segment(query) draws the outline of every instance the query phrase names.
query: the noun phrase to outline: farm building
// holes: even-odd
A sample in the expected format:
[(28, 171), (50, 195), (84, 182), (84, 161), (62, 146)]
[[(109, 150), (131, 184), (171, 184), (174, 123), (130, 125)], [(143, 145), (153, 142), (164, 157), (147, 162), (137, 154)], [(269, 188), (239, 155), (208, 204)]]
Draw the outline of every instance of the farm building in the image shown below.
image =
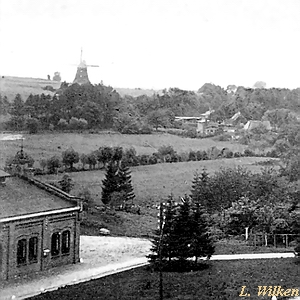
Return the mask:
[(244, 129), (248, 131), (250, 131), (254, 129), (255, 128), (261, 127), (265, 127), (267, 130), (271, 130), (272, 129), (271, 125), (269, 121), (265, 121), (251, 120), (252, 121), (248, 121), (244, 126)]
[(80, 218), (82, 207), (80, 199), (72, 196), (56, 188), (24, 174), (15, 175), (13, 176), (0, 170), (0, 244), (0, 280), (6, 280), (14, 277), (44, 270), (57, 266), (79, 262), (80, 224)]

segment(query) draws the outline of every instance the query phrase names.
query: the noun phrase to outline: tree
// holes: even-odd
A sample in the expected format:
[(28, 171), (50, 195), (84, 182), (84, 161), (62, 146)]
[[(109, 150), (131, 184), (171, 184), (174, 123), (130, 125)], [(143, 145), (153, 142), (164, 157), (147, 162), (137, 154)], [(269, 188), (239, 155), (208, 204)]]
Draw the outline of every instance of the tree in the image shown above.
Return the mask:
[(95, 152), (92, 152), (88, 154), (87, 157), (87, 164), (89, 164), (89, 169), (90, 169), (94, 168), (94, 170), (97, 163), (97, 157)]
[(109, 163), (106, 171), (105, 178), (102, 182), (102, 195), (101, 199), (104, 205), (105, 204), (106, 205), (110, 203), (112, 193), (118, 191), (118, 184), (119, 182), (117, 173), (118, 169), (116, 165), (112, 163)]
[(85, 154), (81, 154), (80, 156), (80, 160), (82, 164), (82, 169), (84, 170), (85, 169), (85, 165), (88, 164), (88, 156)]
[(151, 263), (157, 264), (161, 255), (162, 260), (168, 260), (169, 262), (175, 257), (174, 250), (176, 246), (176, 242), (174, 232), (174, 223), (176, 212), (176, 206), (174, 201), (172, 195), (169, 195), (168, 198), (167, 203), (161, 203), (161, 207), (159, 208), (161, 211), (161, 217), (160, 221), (159, 228), (154, 231), (154, 238), (152, 239), (152, 243), (151, 254), (147, 256)]
[(67, 192), (65, 193), (69, 193), (73, 187), (74, 185), (73, 181), (72, 180), (68, 174), (64, 174), (62, 178), (58, 183), (60, 186), (62, 191)]
[(62, 153), (62, 160), (63, 164), (64, 164), (70, 167), (70, 168), (72, 171), (73, 167), (74, 164), (79, 162), (79, 153), (74, 150), (73, 148), (70, 148), (68, 149)]
[(34, 134), (38, 132), (39, 122), (38, 120), (34, 118), (31, 118), (26, 120), (26, 126), (29, 131), (30, 134)]
[(124, 198), (125, 204), (129, 202), (129, 201), (133, 202), (133, 200), (135, 197), (134, 190), (132, 186), (131, 179), (131, 172), (128, 166), (124, 165), (121, 164), (119, 167), (117, 175), (119, 176), (117, 177), (118, 183), (118, 187), (117, 192), (124, 192)]
[(190, 197), (184, 196), (186, 197), (182, 198), (182, 202), (179, 206), (178, 211), (175, 217), (174, 224), (174, 233), (177, 242), (176, 247), (174, 250), (175, 254), (173, 255), (179, 259), (179, 260), (184, 261), (188, 258), (193, 256), (192, 247), (191, 248), (192, 238), (193, 227), (195, 224), (191, 218), (192, 214), (192, 203)]
[(56, 156), (53, 156), (47, 160), (47, 167), (49, 171), (50, 174), (52, 174), (56, 173), (57, 169), (61, 167), (62, 164), (61, 161), (60, 157), (59, 157), (55, 155)]
[(191, 240), (190, 249), (192, 256), (195, 256), (195, 263), (197, 263), (199, 257), (206, 257), (210, 258), (213, 253), (214, 253), (215, 249), (214, 244), (213, 246), (213, 241), (209, 234), (209, 225), (208, 216), (206, 210), (199, 203), (195, 203), (193, 207), (192, 219), (191, 230)]

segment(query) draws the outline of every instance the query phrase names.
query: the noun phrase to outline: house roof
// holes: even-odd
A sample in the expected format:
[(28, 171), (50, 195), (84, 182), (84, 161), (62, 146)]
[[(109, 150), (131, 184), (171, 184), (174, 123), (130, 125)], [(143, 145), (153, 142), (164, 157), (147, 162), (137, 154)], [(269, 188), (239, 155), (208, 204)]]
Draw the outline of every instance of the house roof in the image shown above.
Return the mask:
[(255, 120), (251, 120), (249, 121), (244, 125), (244, 129), (247, 130), (251, 130), (258, 127), (263, 126), (267, 129), (269, 130), (271, 129), (271, 125), (269, 121), (261, 121)]
[(12, 177), (8, 178), (7, 177), (5, 185), (0, 185), (0, 219), (10, 217), (22, 216), (33, 213), (44, 212), (66, 208), (72, 208), (78, 206), (76, 201), (62, 197), (60, 197), (54, 189), (52, 193), (46, 184), (44, 188), (38, 187), (34, 180), (29, 180), (15, 176)]

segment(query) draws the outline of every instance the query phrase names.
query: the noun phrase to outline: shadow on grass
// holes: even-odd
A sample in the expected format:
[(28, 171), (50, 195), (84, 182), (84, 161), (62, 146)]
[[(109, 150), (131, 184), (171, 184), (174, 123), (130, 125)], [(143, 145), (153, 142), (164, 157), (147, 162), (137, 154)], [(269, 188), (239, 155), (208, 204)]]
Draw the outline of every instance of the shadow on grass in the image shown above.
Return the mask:
[(148, 267), (147, 265), (147, 270), (153, 272), (157, 272), (161, 270), (164, 272), (178, 272), (176, 273), (193, 272), (200, 271), (208, 269), (210, 266), (209, 264), (201, 262), (188, 261), (172, 260), (170, 261), (163, 261), (161, 267), (159, 263), (160, 262), (151, 263)]

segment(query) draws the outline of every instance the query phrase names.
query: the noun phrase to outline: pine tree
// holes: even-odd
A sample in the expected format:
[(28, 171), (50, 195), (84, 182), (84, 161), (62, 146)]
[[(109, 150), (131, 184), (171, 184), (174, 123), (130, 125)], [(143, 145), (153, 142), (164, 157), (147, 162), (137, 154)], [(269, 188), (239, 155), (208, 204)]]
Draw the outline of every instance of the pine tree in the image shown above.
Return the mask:
[(191, 243), (191, 253), (193, 257), (194, 255), (196, 264), (199, 257), (210, 257), (214, 252), (214, 247), (212, 239), (209, 235), (208, 228), (209, 230), (209, 223), (207, 219), (207, 214), (204, 208), (199, 203), (195, 203), (193, 210), (193, 213), (191, 217), (192, 221), (192, 229), (191, 234), (192, 238)]
[(209, 175), (204, 167), (201, 174), (200, 174), (196, 172), (193, 179), (192, 186), (191, 197), (194, 203), (199, 203), (204, 206), (204, 207), (210, 211), (212, 210), (213, 203), (211, 203), (213, 198), (212, 199), (212, 195), (210, 187), (210, 180)]
[(152, 249), (151, 247), (152, 254), (147, 256), (152, 263), (157, 263), (159, 259), (159, 252), (161, 249), (161, 256), (163, 261), (167, 260), (170, 262), (174, 256), (175, 251), (174, 250), (176, 246), (176, 239), (174, 235), (174, 223), (176, 211), (176, 207), (174, 203), (172, 195), (169, 195), (167, 203), (163, 207), (163, 219), (159, 221), (164, 223), (162, 225), (160, 222), (160, 229), (154, 230), (154, 237), (152, 241)]
[(194, 223), (191, 217), (192, 215), (192, 204), (191, 199), (187, 196), (183, 197), (185, 198), (181, 198), (182, 202), (179, 206), (177, 214), (174, 221), (174, 234), (176, 242), (175, 255), (179, 260), (184, 261), (188, 258), (192, 256), (191, 249), (192, 238), (192, 234)]
[(134, 190), (132, 186), (131, 177), (131, 172), (128, 166), (121, 164), (118, 169), (118, 187), (117, 191), (119, 192), (123, 192), (124, 191), (126, 195), (125, 201), (127, 204), (130, 200), (132, 202), (135, 197)]
[(106, 175), (105, 179), (102, 182), (103, 185), (102, 190), (102, 199), (101, 197), (102, 202), (106, 205), (110, 202), (112, 193), (118, 191), (118, 183), (119, 181), (117, 173), (117, 166), (113, 163), (109, 163), (107, 168)]

